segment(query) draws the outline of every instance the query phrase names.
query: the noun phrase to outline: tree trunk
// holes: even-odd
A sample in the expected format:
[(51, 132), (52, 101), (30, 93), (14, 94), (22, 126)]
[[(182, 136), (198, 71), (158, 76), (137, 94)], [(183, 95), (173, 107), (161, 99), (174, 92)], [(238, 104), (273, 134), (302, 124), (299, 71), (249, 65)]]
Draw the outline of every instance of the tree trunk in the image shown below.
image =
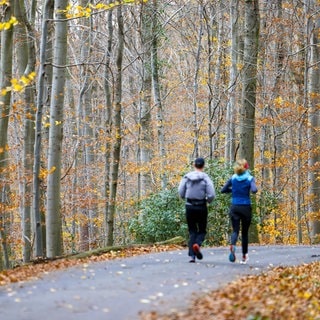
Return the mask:
[(42, 121), (43, 107), (45, 103), (45, 82), (47, 75), (47, 65), (46, 67), (47, 60), (48, 30), (49, 19), (51, 18), (52, 8), (54, 4), (54, 0), (46, 0), (43, 7), (43, 13), (41, 30), (42, 30), (40, 42), (40, 63), (38, 72), (37, 89), (38, 87), (37, 96), (36, 109), (35, 132), (34, 158), (33, 171), (33, 187), (32, 210), (33, 231), (35, 235), (35, 256), (42, 257), (45, 255), (44, 249), (45, 241), (43, 241), (43, 232), (41, 208), (41, 187), (42, 179), (40, 175), (41, 164), (42, 134)]
[[(217, 158), (219, 150), (219, 134), (220, 128), (223, 122), (222, 120), (221, 105), (221, 101), (223, 94), (224, 89), (221, 80), (224, 76), (224, 68), (223, 66), (225, 62), (222, 58), (225, 56), (224, 47), (224, 41), (225, 21), (223, 11), (223, 7), (224, 5), (222, 1), (217, 1), (215, 10), (216, 8), (215, 16), (217, 25), (215, 34), (212, 39), (216, 38), (217, 42), (214, 54), (215, 60), (208, 62), (212, 64), (214, 62), (213, 79), (213, 85), (210, 91), (211, 95), (209, 106), (209, 123), (211, 124), (210, 141), (210, 158)], [(212, 51), (210, 55), (213, 55), (213, 51)], [(209, 78), (213, 76), (209, 74)]]
[[(272, 126), (268, 123), (262, 127), (262, 142), (261, 157), (262, 169), (261, 190), (265, 191), (268, 186), (268, 181), (272, 181), (271, 189), (273, 198), (277, 200), (281, 184), (281, 179), (283, 168), (281, 159), (283, 155), (284, 129), (278, 119), (282, 117), (284, 109), (276, 103), (265, 103), (263, 110), (263, 117), (271, 120), (274, 125)], [(270, 2), (265, 2), (263, 12), (270, 12), (270, 14), (276, 21), (274, 26), (270, 25), (263, 21), (262, 26), (268, 26), (262, 32), (265, 37), (261, 41), (261, 47), (260, 51), (265, 52), (268, 46), (274, 54), (273, 75), (263, 80), (266, 86), (272, 88), (263, 94), (263, 100), (272, 102), (282, 100), (281, 82), (284, 72), (283, 59), (284, 61), (284, 48), (283, 39), (285, 38), (282, 11), (282, 0), (277, 0)], [(279, 212), (274, 210), (273, 218), (275, 231), (276, 230), (279, 219)], [(279, 36), (274, 39), (268, 39), (270, 30), (273, 30)], [(279, 232), (275, 237), (275, 242), (282, 243), (282, 233)], [(265, 70), (270, 69), (270, 61), (266, 57), (264, 66)], [(266, 153), (273, 156), (265, 157)]]
[(142, 26), (141, 29), (142, 53), (141, 57), (143, 66), (142, 74), (142, 87), (140, 93), (140, 124), (141, 128), (140, 145), (140, 159), (142, 172), (141, 173), (141, 195), (144, 196), (151, 192), (151, 162), (153, 155), (152, 147), (153, 135), (151, 121), (151, 112), (152, 108), (151, 103), (151, 97), (152, 83), (151, 70), (152, 62), (151, 58), (152, 38), (153, 40), (152, 31), (152, 21), (153, 17), (152, 12), (152, 5), (149, 3), (141, 3), (141, 22)]
[(164, 112), (161, 97), (159, 74), (158, 49), (158, 41), (161, 27), (157, 17), (158, 11), (158, 0), (153, 0), (152, 5), (153, 7), (154, 17), (152, 20), (152, 34), (153, 36), (151, 56), (152, 66), (152, 78), (155, 106), (157, 110), (157, 120), (158, 152), (160, 159), (160, 170), (161, 188), (165, 189), (167, 186), (166, 159), (165, 133), (163, 122)]
[[(247, 159), (251, 167), (254, 168), (254, 144), (255, 122), (256, 94), (257, 72), (257, 61), (259, 37), (259, 21), (258, 0), (247, 0), (245, 3), (245, 15), (244, 50), (244, 62), (242, 80), (243, 87), (242, 90), (242, 103), (240, 113), (240, 134), (239, 157)], [(251, 242), (258, 243), (258, 233), (256, 224), (252, 224), (250, 232), (250, 238)]]
[[(105, 156), (104, 154), (105, 162), (104, 186), (105, 206), (105, 213), (104, 218), (106, 234), (106, 239), (110, 238), (113, 243), (113, 220), (109, 227), (110, 203), (110, 191), (111, 169), (111, 150), (112, 124), (112, 100), (111, 87), (110, 83), (112, 79), (112, 75), (110, 71), (111, 65), (112, 44), (113, 38), (113, 10), (108, 10), (107, 21), (108, 37), (106, 53), (105, 79), (104, 84), (106, 105), (105, 112), (105, 116), (104, 123), (106, 139), (105, 146)], [(106, 243), (109, 241), (107, 239)]]
[[(3, 269), (9, 269), (10, 267), (9, 254), (9, 250), (7, 232), (7, 227), (8, 223), (6, 220), (9, 216), (5, 210), (1, 210), (0, 213), (0, 239), (1, 245), (0, 254), (2, 251), (3, 255), (3, 261), (0, 256), (1, 263), (0, 261), (0, 271)], [(2, 195), (1, 204), (3, 209), (4, 209), (6, 204), (7, 204), (5, 199), (7, 190), (1, 190), (1, 197)]]
[(118, 175), (120, 163), (121, 140), (122, 138), (121, 117), (122, 107), (122, 67), (124, 44), (124, 32), (123, 23), (122, 8), (120, 5), (117, 9), (118, 33), (118, 45), (116, 61), (116, 67), (117, 67), (115, 83), (115, 107), (113, 111), (113, 128), (112, 132), (114, 137), (112, 152), (111, 178), (110, 185), (110, 209), (107, 224), (108, 224), (107, 243), (110, 246), (114, 244), (114, 224), (116, 209), (116, 201), (118, 182)]
[(257, 61), (259, 37), (259, 21), (258, 0), (245, 0), (245, 19), (244, 42), (244, 62), (242, 80), (243, 87), (242, 92), (242, 97), (240, 115), (240, 139), (239, 158), (246, 158), (252, 167), (254, 166), (254, 143), (255, 121), (256, 94), (257, 72)]
[(229, 100), (227, 104), (226, 121), (227, 131), (226, 129), (225, 150), (225, 157), (226, 161), (230, 163), (235, 160), (235, 149), (236, 151), (235, 143), (235, 116), (237, 109), (237, 103), (236, 96), (237, 88), (238, 68), (237, 66), (238, 62), (239, 40), (239, 34), (238, 36), (239, 28), (239, 0), (231, 0), (230, 8), (231, 26), (231, 61), (230, 76), (228, 92), (229, 92)]
[(201, 45), (203, 33), (203, 11), (204, 9), (202, 4), (199, 4), (198, 7), (199, 22), (197, 43), (196, 54), (194, 64), (195, 62), (195, 68), (193, 78), (193, 103), (192, 101), (193, 109), (193, 121), (192, 119), (193, 125), (193, 144), (194, 148), (192, 156), (193, 159), (200, 156), (199, 143), (199, 117), (197, 96), (198, 94), (198, 81), (199, 77), (201, 49), (202, 47)]
[[(271, 156), (265, 156), (272, 153), (272, 149), (273, 145), (271, 136), (272, 134), (272, 126), (268, 123), (263, 123), (261, 126), (261, 136), (260, 159), (259, 163), (262, 163), (261, 170), (261, 185), (260, 202), (264, 204), (261, 205), (261, 210), (260, 214), (262, 223), (267, 216), (269, 212), (269, 208), (265, 205), (266, 201), (267, 203), (265, 194), (268, 194), (268, 190), (272, 179), (271, 174), (271, 163), (272, 161)], [(262, 52), (266, 51), (267, 35), (268, 37), (269, 30), (266, 28), (268, 15), (266, 15), (262, 17), (261, 26), (261, 35), (260, 40), (261, 44), (260, 48)], [(261, 113), (262, 117), (266, 119), (270, 118), (271, 110), (273, 104), (270, 105), (266, 102)], [(273, 1), (271, 2), (264, 2), (262, 10), (269, 10), (265, 12), (274, 12)], [(272, 90), (266, 90), (263, 94), (263, 99), (266, 100), (272, 95)], [(263, 56), (264, 58), (262, 64), (263, 64), (263, 68), (267, 69), (269, 62), (267, 56)], [(264, 79), (265, 83), (269, 79)], [(272, 11), (270, 8), (272, 5)]]
[(320, 137), (319, 133), (320, 125), (320, 113), (319, 109), (320, 99), (320, 71), (318, 65), (320, 57), (320, 51), (319, 47), (320, 43), (320, 38), (319, 34), (320, 30), (320, 20), (318, 16), (311, 13), (319, 11), (319, 6), (316, 1), (310, 1), (310, 6), (307, 11), (308, 20), (307, 25), (309, 27), (307, 31), (310, 39), (310, 64), (307, 63), (307, 71), (309, 71), (308, 83), (306, 84), (308, 89), (308, 133), (309, 159), (308, 163), (309, 197), (308, 210), (310, 218), (310, 235), (312, 243), (320, 243), (320, 171), (319, 165), (320, 161), (319, 141)]
[[(7, 194), (9, 186), (8, 173), (9, 172), (8, 168), (9, 164), (8, 157), (8, 131), (9, 115), (11, 107), (11, 91), (8, 91), (4, 94), (0, 94), (0, 115), (1, 113), (0, 122), (0, 207), (1, 223), (0, 227), (1, 231), (0, 236), (4, 261), (4, 267), (9, 268), (9, 261), (6, 230), (4, 226), (6, 223), (5, 218), (7, 215)], [(12, 79), (12, 61), (13, 57), (12, 53), (13, 41), (13, 26), (8, 29), (1, 31), (0, 66), (0, 90), (4, 89), (11, 86), (10, 80)], [(2, 17), (3, 21), (9, 21), (14, 11), (14, 3), (10, 5), (5, 5), (4, 16)]]
[(53, 78), (50, 109), (49, 147), (48, 152), (48, 168), (49, 172), (47, 182), (47, 200), (46, 241), (47, 257), (51, 258), (62, 255), (62, 223), (60, 207), (61, 165), (63, 127), (64, 95), (65, 73), (65, 68), (67, 52), (67, 22), (65, 14), (63, 10), (66, 10), (68, 0), (56, 0), (55, 5), (55, 14), (56, 14), (53, 61)]
[[(23, 149), (24, 175), (22, 190), (22, 225), (23, 256), (24, 262), (29, 262), (31, 255), (31, 224), (32, 190), (32, 175), (35, 133), (34, 126), (35, 114), (34, 110), (35, 102), (35, 91), (32, 86), (25, 87), (24, 96), (25, 107), (24, 124), (24, 145)], [(35, 35), (33, 23), (34, 19), (34, 12), (31, 11), (30, 20), (28, 20), (24, 1), (19, 1), (16, 6), (16, 14), (17, 18), (21, 23), (16, 35), (18, 38), (17, 44), (18, 44), (17, 50), (19, 70), (19, 74), (25, 74), (26, 76), (35, 71), (36, 58), (35, 45)]]
[[(82, 123), (79, 130), (82, 130), (82, 134), (78, 135), (84, 137), (83, 144), (83, 165), (85, 169), (86, 191), (87, 193), (85, 197), (87, 199), (86, 203), (87, 203), (86, 207), (81, 210), (84, 216), (84, 218), (80, 220), (80, 250), (85, 251), (89, 250), (94, 241), (93, 239), (93, 235), (98, 233), (94, 231), (94, 223), (92, 223), (94, 216), (94, 212), (96, 212), (94, 197), (95, 197), (93, 180), (94, 176), (94, 159), (95, 161), (93, 145), (94, 146), (93, 118), (92, 101), (91, 97), (92, 95), (92, 85), (90, 82), (93, 72), (90, 72), (90, 66), (84, 65), (81, 69), (81, 79), (82, 87), (80, 91), (79, 102), (80, 119), (82, 119)], [(91, 33), (92, 31), (90, 27), (92, 22), (91, 19), (86, 17), (82, 19), (82, 24), (85, 26), (81, 37), (81, 61), (88, 61), (92, 52), (91, 53), (92, 44)], [(86, 7), (90, 1), (82, 0), (80, 3), (81, 6)]]

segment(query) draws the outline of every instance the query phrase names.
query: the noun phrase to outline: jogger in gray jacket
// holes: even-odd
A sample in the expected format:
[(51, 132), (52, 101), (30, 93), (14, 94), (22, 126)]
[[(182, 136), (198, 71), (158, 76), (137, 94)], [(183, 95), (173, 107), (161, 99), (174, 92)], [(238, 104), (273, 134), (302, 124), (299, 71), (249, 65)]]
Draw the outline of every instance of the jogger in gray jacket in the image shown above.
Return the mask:
[(197, 158), (194, 163), (195, 170), (185, 175), (179, 184), (178, 191), (181, 198), (186, 200), (186, 218), (188, 226), (189, 236), (189, 244), (188, 242), (189, 249), (188, 254), (191, 258), (190, 262), (195, 262), (195, 256), (199, 259), (203, 258), (200, 248), (205, 238), (207, 226), (207, 220), (208, 214), (207, 203), (211, 203), (215, 197), (215, 189), (212, 181), (208, 175), (203, 172), (205, 163), (204, 158)]

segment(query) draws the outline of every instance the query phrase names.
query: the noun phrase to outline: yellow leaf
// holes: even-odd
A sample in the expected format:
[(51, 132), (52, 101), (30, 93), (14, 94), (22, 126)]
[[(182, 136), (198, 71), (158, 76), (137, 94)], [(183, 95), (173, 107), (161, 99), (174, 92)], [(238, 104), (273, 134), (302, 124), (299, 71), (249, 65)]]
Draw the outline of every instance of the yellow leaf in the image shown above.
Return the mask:
[(95, 7), (97, 10), (102, 9), (106, 6), (105, 5), (101, 3), (99, 5), (98, 3)]
[(10, 80), (12, 81), (10, 81), (13, 86), (17, 84), (18, 84), (18, 80), (14, 78), (12, 79)]
[(283, 101), (282, 97), (276, 97), (278, 98), (274, 99), (275, 104), (281, 105), (283, 102)]
[(20, 80), (23, 84), (27, 84), (26, 85), (30, 82), (28, 78), (24, 76), (22, 76)]
[(5, 30), (9, 30), (11, 27), (11, 23), (9, 22), (5, 22), (3, 27)]
[(12, 16), (10, 19), (11, 26), (12, 25), (17, 25), (18, 23), (18, 19), (17, 21), (16, 17)]
[(19, 92), (23, 90), (25, 88), (23, 86), (17, 83), (13, 85), (13, 87), (14, 91)]
[(54, 167), (53, 165), (50, 170), (49, 169), (48, 174), (52, 174), (56, 169), (55, 165)]
[(30, 79), (32, 82), (32, 79), (33, 81), (36, 75), (36, 72), (32, 71), (34, 72), (32, 72), (27, 76), (29, 80)]

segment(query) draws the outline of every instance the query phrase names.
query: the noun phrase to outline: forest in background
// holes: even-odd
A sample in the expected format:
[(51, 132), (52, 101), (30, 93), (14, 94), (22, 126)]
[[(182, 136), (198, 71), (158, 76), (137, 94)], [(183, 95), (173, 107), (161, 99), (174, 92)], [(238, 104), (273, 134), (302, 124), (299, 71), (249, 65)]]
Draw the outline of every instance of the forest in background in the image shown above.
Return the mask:
[[(135, 242), (137, 232), (128, 230), (137, 220), (147, 225), (156, 209), (148, 201), (151, 196), (161, 200), (156, 212), (176, 212), (175, 224), (182, 225), (183, 203), (173, 195), (184, 172), (191, 169), (191, 161), (198, 156), (205, 157), (218, 192), (234, 160), (240, 157), (247, 158), (260, 190), (256, 199), (258, 240), (264, 243), (319, 243), (320, 226), (319, 199), (319, 108), (320, 72), (319, 37), (319, 1), (274, 0), (162, 1), (94, 1), (36, 0), (20, 1), (1, 1), (0, 109), (0, 182), (1, 186), (0, 237), (0, 269), (10, 267), (15, 260), (27, 262), (36, 257), (54, 257), (66, 253), (84, 251), (102, 246)], [(226, 216), (228, 202), (219, 199), (210, 208), (212, 223), (222, 222), (221, 233), (226, 234), (228, 219), (214, 219), (217, 212)], [(147, 228), (161, 225), (158, 219)], [(227, 240), (221, 235), (221, 245)]]

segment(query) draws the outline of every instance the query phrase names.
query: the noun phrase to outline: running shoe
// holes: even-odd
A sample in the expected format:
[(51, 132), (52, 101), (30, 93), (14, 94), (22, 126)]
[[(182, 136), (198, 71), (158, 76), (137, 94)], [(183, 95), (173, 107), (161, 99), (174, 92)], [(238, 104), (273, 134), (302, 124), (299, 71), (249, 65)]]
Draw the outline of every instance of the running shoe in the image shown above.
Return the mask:
[(240, 264), (246, 264), (249, 260), (249, 258), (248, 254), (245, 254), (240, 262)]
[(203, 257), (203, 256), (200, 250), (200, 246), (196, 243), (194, 244), (193, 245), (193, 250), (197, 258), (197, 259), (201, 260)]
[(190, 261), (188, 262), (191, 263), (195, 263), (195, 257), (191, 257)]
[(236, 260), (236, 254), (235, 256), (236, 247), (234, 245), (230, 245), (230, 249), (229, 260), (231, 262), (235, 262)]

